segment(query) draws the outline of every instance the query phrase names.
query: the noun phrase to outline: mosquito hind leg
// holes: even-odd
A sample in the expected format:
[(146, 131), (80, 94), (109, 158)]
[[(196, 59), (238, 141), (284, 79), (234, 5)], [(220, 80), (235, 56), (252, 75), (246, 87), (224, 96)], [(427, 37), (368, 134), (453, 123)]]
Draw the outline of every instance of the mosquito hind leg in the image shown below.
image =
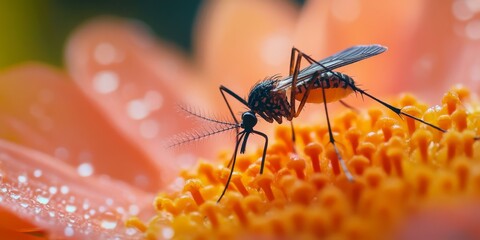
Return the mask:
[(342, 100), (339, 100), (340, 103), (347, 108), (352, 110), (357, 113), (361, 112), (356, 108), (350, 105)]
[(339, 162), (346, 177), (349, 181), (354, 181), (354, 179), (352, 175), (348, 169), (345, 162), (342, 157), (337, 147), (335, 142), (336, 142), (333, 135), (331, 126), (329, 118), (328, 110), (326, 101), (325, 90), (322, 85), (321, 90), (322, 88), (323, 97), (324, 103), (323, 101), (327, 122), (328, 131), (329, 135), (329, 141), (333, 146), (337, 156)]

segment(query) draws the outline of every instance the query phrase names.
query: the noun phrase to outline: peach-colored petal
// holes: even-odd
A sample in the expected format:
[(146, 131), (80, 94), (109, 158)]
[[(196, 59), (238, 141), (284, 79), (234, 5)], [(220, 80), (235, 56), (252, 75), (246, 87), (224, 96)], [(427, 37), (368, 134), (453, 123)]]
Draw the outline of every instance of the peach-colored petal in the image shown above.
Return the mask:
[[(398, 2), (387, 1), (375, 2), (368, 2), (355, 0), (310, 1), (304, 6), (296, 34), (296, 43), (308, 49), (313, 49), (312, 54), (316, 55), (317, 49), (326, 55), (335, 51), (352, 45), (361, 44), (380, 43), (390, 48), (387, 52), (364, 63), (351, 65), (342, 70), (356, 78), (360, 84), (376, 93), (384, 96), (392, 92), (407, 91), (414, 91), (421, 92), (424, 97), (435, 99), (439, 98), (438, 94), (443, 92), (459, 79), (479, 79), (479, 75), (473, 66), (480, 46), (474, 39), (468, 39), (468, 25), (475, 25), (475, 19), (467, 13), (473, 14), (472, 9), (468, 10), (468, 3), (461, 1), (420, 1), (410, 0)], [(325, 46), (315, 48), (314, 42), (325, 43)], [(320, 24), (320, 35), (316, 32), (312, 33), (312, 29), (319, 29)], [(460, 69), (465, 72), (451, 71), (454, 69)], [(475, 85), (473, 80), (468, 86)], [(471, 47), (463, 48), (467, 43)], [(462, 78), (465, 74), (469, 78)], [(461, 20), (457, 18), (466, 18)]]
[(124, 238), (138, 237), (139, 233), (132, 229), (125, 228), (122, 221), (130, 215), (139, 215), (144, 216), (146, 207), (152, 199), (151, 196), (131, 188), (127, 185), (118, 181), (113, 181), (106, 177), (95, 177), (79, 178), (75, 169), (68, 165), (39, 152), (2, 140), (0, 140), (0, 171), (1, 175), (0, 192), (0, 207), (5, 210), (0, 211), (2, 219), (8, 216), (8, 212), (13, 213), (21, 219), (30, 224), (25, 225), (20, 222), (15, 226), (17, 231), (26, 232), (33, 231), (31, 224), (37, 225), (52, 238), (73, 237), (83, 239), (88, 238), (92, 239), (117, 237)]
[[(197, 93), (183, 87), (190, 82), (194, 82), (195, 75), (191, 71), (184, 57), (173, 46), (159, 42), (154, 42), (152, 37), (137, 23), (125, 20), (110, 18), (100, 18), (89, 22), (74, 33), (67, 47), (67, 61), (68, 67), (76, 83), (104, 114), (108, 117), (115, 127), (131, 140), (131, 144), (140, 147), (148, 156), (152, 164), (156, 164), (163, 183), (168, 182), (174, 177), (176, 172), (171, 170), (192, 163), (196, 158), (195, 154), (213, 155), (215, 148), (207, 143), (196, 147), (185, 148), (181, 155), (166, 151), (164, 144), (167, 138), (193, 127), (193, 121), (179, 112), (177, 105), (182, 103), (195, 101), (195, 106), (204, 106), (208, 98), (199, 98)], [(145, 182), (158, 182), (158, 179), (146, 178)]]
[(480, 239), (480, 229), (477, 227), (480, 219), (480, 206), (476, 203), (469, 200), (467, 201), (458, 201), (458, 203), (449, 203), (437, 204), (426, 209), (422, 209), (418, 213), (414, 214), (410, 217), (402, 224), (398, 228), (396, 235), (394, 239), (402, 240), (439, 239)]
[(0, 75), (0, 122), (2, 126), (0, 130), (1, 137), (33, 149), (39, 150), (60, 160), (79, 170), (74, 176), (105, 175), (121, 180), (150, 191), (157, 191), (160, 185), (161, 177), (155, 167), (144, 153), (143, 153), (115, 129), (87, 99), (78, 90), (73, 83), (64, 73), (50, 67), (36, 64), (27, 64), (12, 69)]
[[(320, 55), (327, 56), (337, 51), (353, 45), (378, 43), (386, 46), (390, 49), (381, 55), (346, 67), (339, 70), (352, 76), (365, 88), (370, 89), (379, 95), (385, 96), (392, 92), (396, 92), (402, 89), (410, 89), (398, 81), (406, 75), (393, 75), (392, 73), (398, 66), (398, 61), (402, 54), (409, 50), (410, 46), (405, 44), (410, 33), (412, 26), (420, 16), (422, 4), (418, 1), (408, 1), (394, 2), (390, 1), (372, 2), (367, 2), (356, 0), (341, 0), (339, 1), (310, 1), (305, 5), (296, 35), (296, 42), (307, 45), (304, 48), (316, 51), (322, 51)], [(309, 31), (316, 31), (319, 25), (323, 26), (318, 30), (321, 34), (316, 33), (312, 34), (312, 38), (317, 40), (320, 45), (324, 42), (325, 46), (315, 47), (311, 40)], [(313, 56), (317, 56), (317, 52), (310, 52)]]
[(218, 92), (218, 85), (222, 84), (233, 90), (241, 96), (246, 96), (251, 86), (258, 81), (275, 74), (287, 75), (290, 58), (290, 50), (292, 46), (292, 35), (297, 12), (295, 8), (291, 3), (284, 1), (210, 1), (205, 3), (199, 14), (195, 35), (195, 49), (199, 66), (204, 72), (206, 78), (214, 83), (214, 91)]

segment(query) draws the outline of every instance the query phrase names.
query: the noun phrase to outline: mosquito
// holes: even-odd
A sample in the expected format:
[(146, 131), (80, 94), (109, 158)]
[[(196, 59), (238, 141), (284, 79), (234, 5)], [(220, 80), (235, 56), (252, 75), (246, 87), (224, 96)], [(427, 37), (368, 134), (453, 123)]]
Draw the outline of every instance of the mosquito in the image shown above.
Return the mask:
[[(357, 86), (351, 76), (333, 70), (379, 54), (385, 52), (387, 48), (377, 44), (371, 45), (359, 45), (348, 48), (318, 62), (295, 47), (291, 51), (289, 76), (282, 79), (278, 77), (270, 77), (254, 85), (246, 100), (233, 91), (222, 85), (218, 88), (237, 126), (236, 142), (233, 156), (229, 164), (230, 168), (230, 173), (223, 191), (217, 202), (222, 199), (228, 188), (234, 169), (238, 151), (244, 154), (249, 137), (252, 133), (261, 136), (264, 140), (264, 145), (259, 174), (263, 174), (268, 144), (268, 135), (254, 129), (258, 121), (257, 115), (269, 123), (277, 122), (281, 125), (283, 117), (290, 122), (300, 115), (306, 103), (323, 103), (326, 117), (329, 136), (329, 141), (333, 146), (343, 171), (349, 181), (355, 180), (347, 167), (336, 145), (329, 118), (327, 103), (338, 101), (349, 106), (341, 100), (352, 93), (359, 93), (363, 96), (366, 96), (386, 107), (398, 115), (402, 115), (427, 125), (442, 132), (446, 132), (446, 130), (406, 113), (402, 112), (400, 108), (395, 107), (373, 96)], [(249, 109), (241, 114), (241, 121), (238, 120), (233, 111), (228, 100), (227, 95), (232, 97)], [(310, 65), (300, 70), (302, 60), (307, 61)], [(292, 140), (295, 140), (292, 122)], [(296, 108), (296, 101), (300, 102)]]
[[(377, 44), (371, 45), (359, 45), (348, 48), (319, 61), (315, 60), (295, 47), (291, 51), (289, 76), (284, 78), (276, 76), (267, 78), (255, 84), (251, 90), (246, 100), (222, 84), (219, 88), (221, 94), (235, 123), (208, 117), (191, 108), (181, 106), (181, 110), (201, 120), (214, 124), (216, 126), (191, 133), (181, 135), (168, 145), (171, 147), (181, 145), (188, 142), (196, 141), (215, 134), (236, 129), (236, 141), (233, 155), (228, 165), (230, 172), (224, 188), (217, 202), (221, 201), (229, 186), (236, 162), (238, 152), (245, 153), (247, 143), (250, 135), (258, 135), (264, 139), (264, 143), (260, 169), (260, 174), (263, 174), (268, 144), (268, 136), (264, 133), (254, 129), (258, 121), (257, 115), (269, 123), (277, 122), (281, 124), (284, 118), (291, 122), (292, 136), (292, 141), (295, 142), (295, 135), (292, 120), (300, 115), (306, 103), (323, 103), (329, 136), (329, 141), (332, 145), (337, 156), (343, 172), (349, 181), (355, 181), (346, 165), (336, 145), (330, 122), (327, 103), (338, 101), (344, 105), (350, 107), (341, 100), (352, 93), (368, 97), (386, 107), (399, 116), (404, 116), (422, 123), (444, 133), (446, 130), (406, 113), (402, 112), (400, 108), (395, 107), (375, 97), (357, 86), (352, 77), (333, 70), (385, 52), (387, 48)], [(237, 119), (228, 100), (227, 96), (232, 97), (248, 108), (241, 116), (241, 122)], [(310, 65), (300, 70), (302, 60), (307, 61)], [(298, 108), (295, 101), (299, 101)], [(474, 139), (479, 140), (480, 136)]]

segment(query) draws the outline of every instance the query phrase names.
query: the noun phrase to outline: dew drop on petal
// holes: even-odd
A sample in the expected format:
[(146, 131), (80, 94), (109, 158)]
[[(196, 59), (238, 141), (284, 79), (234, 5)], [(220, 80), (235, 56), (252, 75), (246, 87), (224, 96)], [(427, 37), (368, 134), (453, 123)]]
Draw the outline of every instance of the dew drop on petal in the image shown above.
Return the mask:
[(114, 214), (109, 212), (103, 214), (100, 226), (105, 229), (114, 229), (116, 228), (118, 224), (118, 220)]
[(119, 86), (119, 79), (117, 74), (116, 73), (112, 71), (105, 70), (97, 73), (93, 78), (93, 89), (97, 92), (102, 94), (106, 94), (111, 93), (117, 90)]
[(15, 200), (18, 200), (20, 197), (20, 195), (16, 193), (10, 193), (10, 197)]
[(57, 188), (58, 187), (53, 186), (49, 187), (49, 192), (52, 194), (56, 194), (57, 192)]
[(74, 205), (66, 205), (65, 207), (65, 211), (66, 211), (70, 213), (72, 213), (76, 211), (77, 207)]
[(67, 237), (72, 237), (74, 234), (74, 229), (72, 227), (68, 226), (66, 227), (65, 227), (64, 231), (64, 235)]
[(107, 198), (106, 201), (105, 201), (108, 206), (111, 206), (113, 203), (113, 199), (109, 198)]
[(125, 230), (126, 235), (132, 236), (136, 234), (137, 234), (138, 231), (134, 228), (130, 227)]
[(49, 203), (50, 199), (51, 198), (42, 195), (38, 195), (36, 198), (37, 202), (44, 205)]
[(64, 185), (60, 187), (60, 192), (63, 194), (68, 194), (69, 192), (69, 187)]
[(37, 178), (42, 176), (42, 170), (38, 169), (36, 169), (36, 171), (35, 169), (33, 173), (34, 177), (36, 177)]
[(27, 176), (23, 175), (19, 175), (17, 178), (19, 183), (26, 183), (27, 181)]
[(129, 213), (129, 214), (133, 215), (137, 215), (138, 214), (140, 209), (139, 208), (137, 205), (133, 204), (134, 205), (130, 205), (128, 209)]
[(128, 102), (127, 107), (127, 113), (129, 117), (133, 119), (138, 120), (142, 119), (148, 116), (149, 112), (149, 110), (145, 103), (141, 100), (136, 99)]
[(83, 177), (87, 177), (92, 175), (94, 170), (92, 164), (88, 163), (82, 163), (77, 167), (77, 171), (79, 175)]
[(110, 64), (114, 62), (116, 58), (116, 51), (115, 47), (112, 44), (104, 42), (97, 45), (94, 50), (94, 57), (96, 61), (100, 64), (106, 65)]
[(141, 136), (146, 139), (152, 139), (156, 137), (158, 135), (159, 131), (159, 125), (157, 121), (152, 119), (147, 119), (143, 121), (142, 121), (139, 126), (139, 131)]

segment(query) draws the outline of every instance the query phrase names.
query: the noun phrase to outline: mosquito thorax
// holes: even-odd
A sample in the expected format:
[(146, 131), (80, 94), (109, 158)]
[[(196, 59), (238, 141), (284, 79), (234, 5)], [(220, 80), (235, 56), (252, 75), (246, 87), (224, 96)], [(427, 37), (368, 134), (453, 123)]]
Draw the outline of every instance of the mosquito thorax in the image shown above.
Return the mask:
[(247, 131), (252, 131), (254, 126), (256, 125), (258, 121), (256, 116), (254, 112), (250, 111), (249, 111), (242, 113), (242, 120), (241, 127), (245, 129)]

